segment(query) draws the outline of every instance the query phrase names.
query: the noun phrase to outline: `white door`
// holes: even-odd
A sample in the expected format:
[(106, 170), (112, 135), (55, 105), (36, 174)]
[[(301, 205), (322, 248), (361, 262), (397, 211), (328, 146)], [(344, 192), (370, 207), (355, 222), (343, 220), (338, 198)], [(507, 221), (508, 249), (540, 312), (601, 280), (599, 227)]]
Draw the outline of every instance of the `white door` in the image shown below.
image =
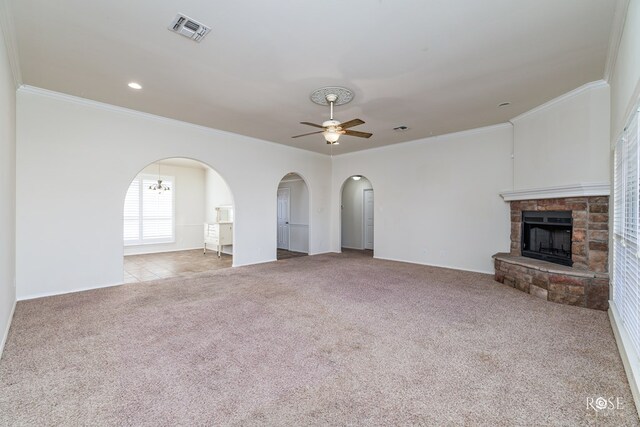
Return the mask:
[(290, 194), (290, 188), (281, 188), (277, 190), (277, 248), (289, 250), (289, 216)]
[(373, 250), (374, 246), (374, 204), (373, 189), (364, 189), (364, 198), (363, 202), (364, 210), (364, 248)]

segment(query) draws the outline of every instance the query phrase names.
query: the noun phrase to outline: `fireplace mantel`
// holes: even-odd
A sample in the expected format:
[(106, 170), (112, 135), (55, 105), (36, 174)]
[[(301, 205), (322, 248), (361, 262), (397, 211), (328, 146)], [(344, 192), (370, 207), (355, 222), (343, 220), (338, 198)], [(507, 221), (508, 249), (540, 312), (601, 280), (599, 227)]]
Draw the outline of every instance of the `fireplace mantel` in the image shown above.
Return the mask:
[(607, 183), (590, 183), (588, 184), (580, 184), (521, 190), (511, 190), (500, 193), (505, 201), (535, 200), (542, 199), (565, 198), (574, 197), (597, 196), (610, 196), (610, 185)]

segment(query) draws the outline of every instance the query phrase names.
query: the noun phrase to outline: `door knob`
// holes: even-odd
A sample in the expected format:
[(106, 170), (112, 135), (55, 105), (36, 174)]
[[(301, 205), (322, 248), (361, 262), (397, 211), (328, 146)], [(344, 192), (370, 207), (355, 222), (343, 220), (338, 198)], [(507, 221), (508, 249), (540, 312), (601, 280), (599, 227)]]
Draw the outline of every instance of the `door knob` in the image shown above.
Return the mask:
[(285, 221), (285, 224), (289, 224), (288, 220), (286, 223)]

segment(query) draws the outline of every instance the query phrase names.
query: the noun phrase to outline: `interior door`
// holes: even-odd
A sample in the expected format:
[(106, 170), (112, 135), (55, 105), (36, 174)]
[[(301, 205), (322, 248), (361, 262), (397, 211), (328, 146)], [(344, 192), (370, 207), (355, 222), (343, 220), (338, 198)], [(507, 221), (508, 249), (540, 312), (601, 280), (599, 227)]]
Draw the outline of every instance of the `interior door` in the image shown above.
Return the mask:
[(374, 204), (373, 189), (365, 189), (364, 192), (363, 207), (364, 205), (364, 248), (373, 250), (374, 246)]
[(289, 218), (290, 192), (290, 188), (279, 188), (277, 191), (277, 248), (282, 249), (289, 250)]

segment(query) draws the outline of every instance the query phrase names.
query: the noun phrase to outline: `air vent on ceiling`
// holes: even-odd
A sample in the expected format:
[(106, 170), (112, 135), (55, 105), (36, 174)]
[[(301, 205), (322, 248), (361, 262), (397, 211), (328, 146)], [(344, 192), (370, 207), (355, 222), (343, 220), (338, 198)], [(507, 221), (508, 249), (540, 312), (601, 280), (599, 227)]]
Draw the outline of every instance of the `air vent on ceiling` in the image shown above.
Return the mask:
[(210, 30), (210, 28), (182, 14), (178, 14), (169, 27), (170, 30), (189, 38), (197, 42), (200, 42)]

